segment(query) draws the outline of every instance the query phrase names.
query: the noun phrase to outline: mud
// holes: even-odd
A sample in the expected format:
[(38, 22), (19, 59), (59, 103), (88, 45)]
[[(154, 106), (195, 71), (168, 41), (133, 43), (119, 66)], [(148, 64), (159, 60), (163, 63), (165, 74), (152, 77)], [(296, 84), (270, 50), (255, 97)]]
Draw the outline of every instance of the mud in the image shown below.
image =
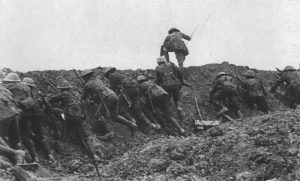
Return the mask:
[[(221, 64), (210, 64), (199, 67), (190, 67), (185, 69), (185, 75), (188, 82), (192, 84), (192, 88), (182, 87), (182, 103), (185, 113), (185, 120), (181, 123), (188, 132), (187, 136), (169, 135), (153, 132), (147, 135), (140, 132), (132, 135), (126, 127), (114, 122), (107, 122), (116, 134), (112, 141), (101, 141), (94, 139), (94, 146), (99, 156), (102, 151), (104, 155), (97, 165), (101, 171), (102, 180), (205, 180), (211, 181), (220, 180), (234, 180), (248, 177), (253, 180), (266, 180), (276, 178), (283, 180), (299, 180), (298, 161), (300, 156), (298, 143), (299, 119), (300, 110), (287, 110), (274, 95), (268, 94), (268, 104), (271, 110), (270, 114), (265, 115), (259, 112), (246, 113), (246, 108), (242, 105), (242, 111), (247, 117), (241, 120), (224, 123), (219, 126), (203, 132), (195, 131), (193, 124), (196, 117), (196, 109), (194, 101), (194, 95), (198, 98), (201, 111), (205, 120), (216, 120), (214, 107), (209, 103), (209, 91), (215, 75), (220, 71), (233, 72), (243, 79), (242, 74), (250, 67), (236, 66), (225, 62)], [(76, 135), (72, 134), (72, 130), (67, 130), (67, 135), (65, 139), (57, 139), (54, 135), (51, 118), (45, 124), (49, 140), (53, 148), (57, 163), (51, 163), (44, 158), (40, 163), (49, 170), (54, 175), (63, 177), (67, 180), (98, 180), (94, 167), (81, 146)], [(73, 71), (59, 70), (61, 71), (43, 71), (55, 85), (62, 76), (70, 81), (77, 91), (81, 93), (82, 87)], [(27, 76), (32, 77), (41, 91), (48, 96), (55, 94), (55, 90), (48, 84), (38, 70), (33, 72), (21, 73), (22, 77)], [(275, 79), (272, 71), (262, 71), (253, 69), (268, 89)], [(141, 74), (154, 74), (153, 70), (127, 70), (122, 72), (135, 78)], [(88, 123), (94, 131), (92, 137), (97, 138), (102, 134), (92, 121)], [(102, 75), (103, 68), (99, 67), (94, 69), (98, 75)], [(88, 106), (90, 112), (94, 112), (94, 107)], [(40, 157), (45, 158), (41, 151)]]

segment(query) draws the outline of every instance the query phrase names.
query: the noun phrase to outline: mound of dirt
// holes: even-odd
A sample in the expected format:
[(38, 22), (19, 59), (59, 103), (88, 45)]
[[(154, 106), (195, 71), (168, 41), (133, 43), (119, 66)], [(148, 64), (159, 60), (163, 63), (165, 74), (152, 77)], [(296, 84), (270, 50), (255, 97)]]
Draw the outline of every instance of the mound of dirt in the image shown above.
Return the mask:
[[(266, 115), (248, 118), (238, 121), (222, 124), (220, 127), (211, 129), (201, 135), (194, 135), (186, 137), (163, 137), (150, 142), (138, 148), (126, 152), (123, 156), (112, 160), (110, 164), (106, 166), (102, 169), (102, 174), (108, 178), (116, 180), (199, 180), (219, 181), (222, 180), (236, 180), (236, 177), (241, 177), (247, 173), (252, 180), (267, 180), (277, 178), (283, 181), (296, 180), (300, 179), (298, 163), (300, 155), (299, 149), (300, 123), (300, 109), (283, 112), (279, 111)], [(214, 134), (217, 132), (221, 132), (221, 134)]]
[[(90, 127), (95, 131), (92, 135), (97, 153), (103, 152), (105, 156), (98, 164), (102, 171), (103, 179), (110, 180), (119, 180), (130, 179), (143, 180), (175, 178), (187, 180), (200, 180), (205, 178), (209, 180), (228, 180), (243, 171), (248, 171), (258, 178), (268, 178), (272, 176), (276, 177), (291, 172), (294, 168), (294, 163), (285, 162), (279, 167), (279, 163), (272, 160), (274, 155), (269, 155), (269, 153), (277, 154), (278, 149), (273, 144), (264, 147), (255, 145), (255, 138), (259, 135), (270, 141), (269, 136), (280, 141), (283, 134), (274, 135), (262, 134), (261, 129), (264, 124), (271, 124), (264, 127), (272, 126), (282, 128), (284, 122), (288, 124), (290, 116), (299, 114), (296, 112), (276, 112), (269, 115), (247, 118), (240, 122), (222, 124), (219, 129), (213, 129), (206, 133), (199, 135), (193, 135), (196, 107), (195, 109), (194, 96), (198, 97), (200, 108), (204, 118), (208, 120), (216, 120), (214, 107), (209, 103), (209, 91), (215, 76), (219, 71), (233, 72), (240, 76), (250, 67), (236, 66), (225, 62), (221, 64), (210, 64), (198, 67), (189, 67), (184, 70), (188, 82), (192, 84), (192, 88), (182, 87), (182, 105), (187, 117), (182, 124), (190, 136), (184, 137), (171, 137), (164, 134), (152, 133), (148, 135), (139, 132), (132, 136), (128, 128), (113, 122), (107, 122), (116, 134), (112, 141), (101, 141), (94, 139), (101, 135), (101, 131), (95, 130), (94, 121), (89, 122)], [(50, 143), (55, 151), (54, 155), (57, 159), (57, 163), (50, 163), (42, 158), (41, 164), (50, 170), (53, 174), (65, 177), (69, 180), (95, 180), (97, 175), (94, 168), (80, 144), (76, 135), (72, 134), (72, 130), (67, 130), (67, 137), (63, 140), (55, 138), (53, 131), (53, 123), (50, 116), (45, 125)], [(67, 71), (63, 70), (55, 71), (42, 71), (49, 79), (51, 83), (56, 85), (61, 78), (68, 79), (78, 93), (82, 92), (82, 85), (72, 70)], [(56, 93), (54, 88), (45, 79), (39, 70), (25, 73), (20, 73), (21, 77), (32, 77), (40, 91), (50, 97)], [(253, 69), (268, 89), (275, 80), (272, 71), (262, 71)], [(284, 110), (284, 107), (273, 95), (268, 94), (268, 104), (272, 111)], [(135, 78), (139, 75), (155, 75), (153, 70), (125, 70), (121, 72)], [(104, 68), (99, 67), (93, 70), (107, 83), (102, 77)], [(88, 104), (88, 110), (91, 114), (96, 108)], [(256, 162), (261, 157), (266, 157), (266, 163)], [(284, 174), (282, 169), (279, 175), (275, 169), (285, 168)], [(243, 105), (241, 110), (245, 113), (246, 109)], [(277, 144), (285, 145), (281, 141), (275, 142)], [(46, 157), (41, 153), (40, 158)], [(292, 128), (286, 128), (286, 132)], [(281, 123), (279, 118), (284, 119)], [(293, 165), (289, 167), (284, 164)]]

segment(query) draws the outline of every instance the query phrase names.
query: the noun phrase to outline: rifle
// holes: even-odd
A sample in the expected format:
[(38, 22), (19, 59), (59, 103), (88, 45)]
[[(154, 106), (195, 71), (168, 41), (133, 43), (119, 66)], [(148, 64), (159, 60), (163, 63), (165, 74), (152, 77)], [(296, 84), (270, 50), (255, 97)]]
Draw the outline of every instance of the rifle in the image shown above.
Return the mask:
[[(55, 86), (53, 82), (51, 81), (50, 80), (44, 73), (40, 72), (40, 74), (48, 83), (59, 95), (60, 93), (60, 92)], [(39, 92), (40, 96), (41, 95), (46, 106), (52, 113), (56, 115), (51, 105), (44, 95), (43, 96), (42, 92)], [(63, 113), (61, 113), (60, 116), (63, 121), (64, 125), (64, 137), (66, 137), (67, 131), (66, 127), (66, 123), (65, 114)]]
[(123, 88), (122, 87), (118, 90), (120, 90), (120, 92), (125, 99), (127, 103), (130, 108), (132, 107), (132, 103), (128, 96), (126, 95)]
[(78, 72), (74, 69), (72, 70), (81, 83), (81, 84), (83, 87), (85, 83), (84, 83), (83, 79), (79, 76)]
[(196, 97), (194, 97), (195, 103), (197, 110), (197, 114), (201, 122), (203, 119), (203, 117), (202, 117), (198, 103), (198, 101)]
[(283, 71), (278, 68), (275, 69), (280, 73), (283, 73)]
[(244, 81), (239, 78), (241, 77), (238, 77), (230, 68), (229, 70), (233, 77), (237, 79), (240, 83), (244, 84), (245, 82)]

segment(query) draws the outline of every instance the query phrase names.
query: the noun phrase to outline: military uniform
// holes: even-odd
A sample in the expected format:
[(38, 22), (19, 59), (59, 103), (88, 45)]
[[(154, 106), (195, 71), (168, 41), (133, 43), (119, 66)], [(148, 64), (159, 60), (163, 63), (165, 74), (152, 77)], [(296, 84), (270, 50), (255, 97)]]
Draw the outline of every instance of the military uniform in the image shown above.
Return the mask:
[[(132, 112), (134, 118), (144, 124), (146, 124), (152, 127), (153, 129), (152, 125), (149, 124), (150, 122), (143, 112), (141, 102), (139, 99), (140, 97), (140, 92), (139, 85), (136, 81), (129, 77), (123, 74), (116, 72), (112, 72), (106, 77), (109, 79), (110, 83), (110, 88), (115, 92), (120, 92), (120, 89), (124, 90), (125, 95), (129, 97), (128, 98), (132, 105), (131, 104), (130, 112)], [(119, 94), (119, 98), (120, 104), (123, 108), (122, 110), (121, 108), (121, 115), (126, 115), (126, 111), (125, 107), (128, 107), (128, 104), (123, 94)]]
[(113, 121), (115, 121), (125, 125), (131, 128), (135, 128), (136, 126), (134, 122), (129, 121), (125, 118), (123, 116), (119, 115), (118, 98), (115, 92), (114, 92), (110, 89), (99, 79), (95, 77), (91, 79), (85, 84), (83, 93), (81, 98), (84, 100), (88, 98), (89, 97), (96, 103), (101, 106), (101, 111), (105, 113), (105, 110), (101, 102), (101, 100), (100, 95), (109, 111), (111, 117)]
[(162, 112), (164, 117), (167, 121), (171, 123), (182, 133), (184, 133), (184, 131), (183, 129), (178, 122), (172, 115), (170, 108), (170, 104), (168, 94), (163, 88), (151, 82), (147, 81), (147, 79), (143, 77), (141, 77), (145, 79), (143, 81), (140, 76), (138, 79), (140, 78), (139, 82), (142, 95), (146, 97), (146, 102), (148, 106), (147, 107), (151, 109), (155, 109), (155, 107), (159, 108)]
[(295, 70), (293, 67), (289, 66), (287, 66), (283, 71), (280, 78), (276, 81), (270, 90), (271, 93), (274, 93), (276, 91), (277, 87), (283, 84), (285, 84), (285, 98), (287, 99), (288, 103), (287, 103), (290, 107), (291, 108), (295, 108), (298, 103), (299, 105), (300, 101), (300, 72)]
[(21, 83), (8, 83), (7, 87), (13, 94), (18, 103), (19, 108), (22, 110), (20, 118), (20, 130), (22, 137), (23, 142), (32, 157), (32, 161), (38, 161), (37, 154), (34, 142), (36, 142), (41, 145), (45, 152), (48, 157), (51, 154), (49, 145), (47, 144), (47, 140), (42, 126), (42, 122), (45, 122), (45, 118), (42, 110), (38, 104), (33, 100), (32, 95), (30, 88), (26, 85)]
[(222, 72), (217, 75), (214, 85), (210, 93), (210, 99), (213, 104), (222, 108), (218, 115), (220, 115), (226, 111), (224, 110), (227, 110), (225, 105), (228, 105), (232, 110), (232, 111), (240, 117), (242, 117), (241, 113), (239, 110), (239, 106), (237, 88), (233, 81), (232, 77), (225, 73)]
[(67, 127), (72, 126), (74, 126), (76, 130), (75, 134), (79, 136), (82, 143), (89, 155), (91, 157), (95, 156), (95, 153), (92, 147), (92, 144), (90, 139), (89, 138), (89, 133), (88, 131), (90, 130), (86, 122), (85, 121), (86, 117), (80, 105), (81, 104), (78, 97), (76, 95), (74, 91), (66, 89), (61, 92), (61, 93), (56, 95), (49, 100), (51, 104), (55, 103), (59, 103), (60, 104), (60, 108), (62, 109), (65, 116), (65, 118), (67, 122)]
[(267, 94), (263, 86), (261, 81), (257, 80), (254, 76), (254, 73), (247, 71), (245, 75), (247, 79), (246, 80), (243, 84), (242, 86), (245, 92), (245, 101), (248, 105), (250, 109), (253, 109), (255, 104), (256, 105), (257, 105), (258, 110), (262, 111), (266, 113), (268, 112), (268, 106), (265, 97)]
[(180, 105), (180, 91), (182, 87), (183, 79), (182, 74), (180, 70), (174, 63), (170, 62), (164, 62), (164, 60), (160, 60), (163, 58), (162, 57), (158, 58), (158, 63), (162, 63), (155, 68), (156, 76), (156, 80), (155, 82), (165, 90), (169, 95), (169, 96), (173, 98), (173, 101), (175, 105), (178, 110), (181, 110)]
[[(5, 140), (9, 142), (11, 146), (15, 149), (21, 149), (21, 140), (18, 117), (20, 112), (16, 105), (16, 103), (12, 97), (12, 93), (1, 84), (0, 85), (0, 137)], [(9, 140), (6, 139), (9, 138)]]
[(170, 30), (169, 34), (165, 39), (161, 48), (161, 51), (160, 56), (163, 56), (163, 54), (168, 62), (169, 62), (169, 56), (168, 52), (175, 52), (176, 58), (178, 62), (178, 64), (181, 69), (183, 68), (183, 64), (185, 60), (185, 58), (189, 53), (189, 52), (183, 40), (182, 39), (188, 40), (188, 42), (192, 38), (176, 29), (176, 31), (172, 31)]

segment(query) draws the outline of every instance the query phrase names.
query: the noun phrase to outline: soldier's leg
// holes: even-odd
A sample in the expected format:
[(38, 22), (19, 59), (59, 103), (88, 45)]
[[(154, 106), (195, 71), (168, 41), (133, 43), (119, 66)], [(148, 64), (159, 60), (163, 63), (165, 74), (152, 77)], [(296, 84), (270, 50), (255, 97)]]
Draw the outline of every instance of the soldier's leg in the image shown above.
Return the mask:
[(261, 96), (259, 96), (256, 98), (257, 106), (258, 106), (258, 110), (259, 110), (265, 113), (268, 113), (269, 110), (265, 97)]
[(81, 141), (81, 143), (82, 143), (90, 158), (99, 159), (94, 150), (92, 146), (92, 143), (90, 139), (89, 140), (90, 134), (91, 136), (90, 130), (84, 119), (84, 118), (76, 116), (68, 116), (69, 121), (71, 121), (75, 124), (76, 130)]
[(33, 137), (37, 140), (35, 141), (40, 144), (45, 152), (47, 156), (47, 158), (53, 161), (54, 159), (53, 155), (51, 154), (51, 150), (49, 144), (48, 144), (46, 135), (44, 131), (44, 129), (42, 125), (42, 122), (46, 121), (45, 120), (44, 116), (38, 114), (33, 116), (32, 126), (32, 130), (35, 136)]
[(143, 124), (148, 125), (146, 126), (152, 129), (155, 129), (155, 127), (145, 115), (143, 111), (143, 108), (141, 102), (137, 96), (136, 98), (132, 98), (132, 108), (133, 116), (136, 120), (141, 122)]
[(165, 119), (172, 123), (180, 132), (180, 133), (184, 133), (185, 132), (184, 130), (175, 118), (172, 116), (170, 108), (169, 100), (167, 95), (162, 95), (164, 96), (160, 96), (154, 99), (153, 103), (159, 108), (162, 110), (163, 114)]
[(19, 121), (19, 117), (20, 116), (16, 115), (10, 118), (9, 119), (9, 123), (10, 121), (9, 127), (7, 129), (10, 143), (12, 147), (13, 148), (19, 150), (21, 149), (21, 139), (22, 139), (21, 137)]
[(182, 71), (184, 66), (183, 65), (183, 64), (185, 60), (185, 54), (183, 52), (179, 51), (180, 52), (175, 52), (176, 58), (178, 62), (178, 66), (179, 66)]
[(180, 105), (180, 99), (181, 95), (180, 90), (181, 90), (181, 86), (178, 85), (177, 87), (177, 85), (173, 87), (172, 95), (174, 103), (176, 107), (177, 113), (179, 117), (180, 120), (182, 121), (184, 118), (185, 114), (183, 110)]
[[(123, 111), (123, 115), (125, 114), (126, 117), (130, 119), (127, 119), (119, 114), (119, 104), (118, 97), (114, 96), (111, 96), (108, 102), (109, 102), (108, 105), (110, 112), (110, 113), (112, 120), (119, 123), (134, 129), (137, 127), (135, 123), (135, 120), (132, 118), (130, 116), (124, 109)], [(130, 120), (132, 121), (129, 121)]]
[(39, 160), (38, 158), (36, 149), (34, 143), (32, 139), (33, 135), (31, 124), (31, 116), (22, 116), (20, 120), (20, 130), (23, 142), (27, 150), (28, 150), (32, 160), (30, 161), (34, 162), (38, 162)]

